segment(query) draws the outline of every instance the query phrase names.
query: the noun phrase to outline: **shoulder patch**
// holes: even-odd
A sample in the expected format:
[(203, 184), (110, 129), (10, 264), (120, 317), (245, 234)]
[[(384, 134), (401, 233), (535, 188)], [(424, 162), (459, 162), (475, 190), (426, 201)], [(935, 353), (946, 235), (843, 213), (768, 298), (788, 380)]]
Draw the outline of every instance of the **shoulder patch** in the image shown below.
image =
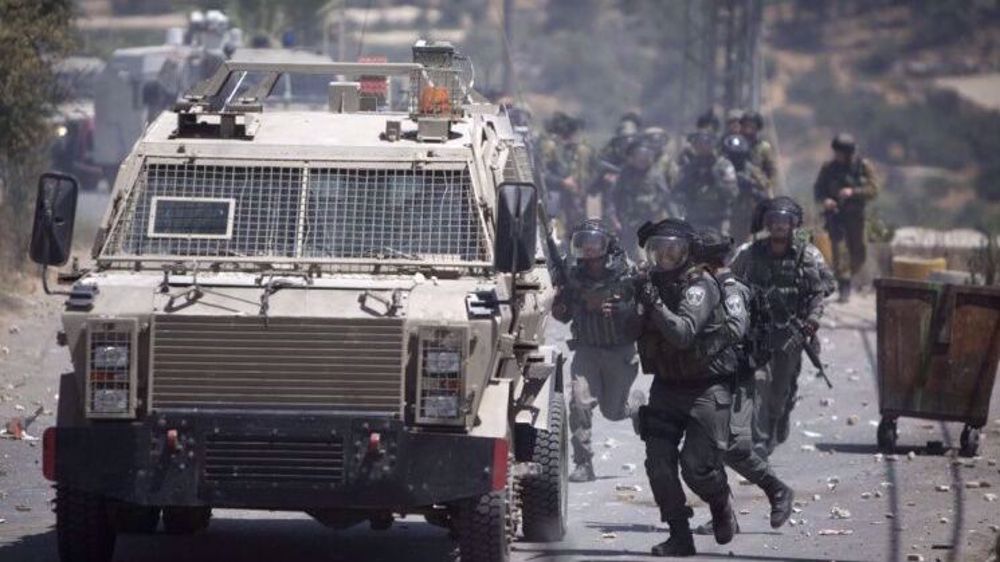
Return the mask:
[(744, 312), (744, 305), (743, 300), (739, 294), (731, 294), (726, 298), (725, 303), (726, 311), (733, 316), (741, 316)]
[(705, 301), (706, 292), (703, 287), (696, 285), (688, 288), (685, 293), (685, 302), (691, 306), (698, 307)]

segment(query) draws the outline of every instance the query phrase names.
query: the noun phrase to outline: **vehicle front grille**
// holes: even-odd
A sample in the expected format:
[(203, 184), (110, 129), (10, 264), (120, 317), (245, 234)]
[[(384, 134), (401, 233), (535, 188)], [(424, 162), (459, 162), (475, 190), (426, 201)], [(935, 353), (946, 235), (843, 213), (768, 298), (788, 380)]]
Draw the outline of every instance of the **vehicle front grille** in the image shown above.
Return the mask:
[(232, 483), (251, 484), (255, 482), (264, 482), (338, 483), (344, 480), (344, 454), (342, 441), (338, 439), (303, 441), (289, 441), (281, 439), (209, 436), (205, 451), (204, 478), (209, 483)]
[(221, 317), (158, 315), (153, 320), (153, 352), (151, 374), (151, 409), (265, 411), (270, 410), (393, 415), (400, 411), (402, 398), (403, 336), (402, 319), (364, 319)]

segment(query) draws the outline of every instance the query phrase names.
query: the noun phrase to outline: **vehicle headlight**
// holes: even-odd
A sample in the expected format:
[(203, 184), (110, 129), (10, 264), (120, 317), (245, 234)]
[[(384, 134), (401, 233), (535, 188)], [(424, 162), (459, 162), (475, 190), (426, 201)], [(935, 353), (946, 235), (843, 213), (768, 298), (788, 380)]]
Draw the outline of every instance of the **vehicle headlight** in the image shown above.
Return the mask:
[(98, 345), (92, 349), (92, 364), (95, 369), (127, 369), (129, 365), (129, 354), (130, 350), (128, 345)]
[(424, 368), (426, 373), (431, 374), (437, 374), (456, 373), (461, 371), (461, 352), (457, 351), (426, 350), (424, 357)]
[(468, 331), (463, 328), (424, 327), (420, 332), (420, 359), (417, 394), (418, 399), (416, 420), (418, 423), (451, 424), (455, 425), (464, 423), (465, 413), (463, 406), (465, 370), (465, 362), (468, 356)]
[(134, 417), (136, 404), (136, 387), (137, 321), (133, 319), (90, 319), (87, 324), (87, 349), (85, 411), (89, 418), (125, 418)]

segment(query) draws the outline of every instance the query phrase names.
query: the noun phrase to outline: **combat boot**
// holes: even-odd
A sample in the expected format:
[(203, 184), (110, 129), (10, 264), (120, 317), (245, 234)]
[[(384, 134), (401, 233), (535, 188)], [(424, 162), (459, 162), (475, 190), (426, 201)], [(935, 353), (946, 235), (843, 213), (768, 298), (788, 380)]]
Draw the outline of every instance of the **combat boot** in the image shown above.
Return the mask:
[(778, 529), (791, 517), (794, 499), (794, 491), (782, 481), (775, 476), (769, 476), (761, 483), (761, 487), (765, 492), (771, 505), (770, 520), (771, 528)]
[[(714, 535), (713, 523), (711, 519), (704, 523), (697, 526), (692, 532), (696, 535), (701, 535), (705, 536)], [(735, 534), (739, 534), (741, 532), (739, 524), (738, 519), (734, 519), (735, 529)]]
[(851, 281), (848, 279), (842, 279), (838, 281), (838, 303), (845, 303), (849, 302), (851, 294)]
[(642, 431), (640, 413), (641, 408), (647, 404), (647, 399), (645, 393), (640, 390), (633, 390), (630, 395), (627, 405), (627, 409), (634, 431), (638, 436), (642, 437)]
[(727, 493), (712, 500), (709, 505), (712, 516), (712, 527), (716, 542), (723, 545), (730, 543), (736, 532), (737, 526), (736, 519), (730, 502), (728, 490)]
[(596, 480), (596, 478), (591, 461), (589, 461), (580, 464), (579, 463), (569, 477), (569, 481), (575, 483), (591, 482)]
[(651, 555), (659, 557), (683, 557), (692, 556), (696, 554), (693, 536), (690, 529), (688, 519), (674, 521), (668, 522), (670, 529), (670, 537), (664, 542), (654, 545), (651, 550)]

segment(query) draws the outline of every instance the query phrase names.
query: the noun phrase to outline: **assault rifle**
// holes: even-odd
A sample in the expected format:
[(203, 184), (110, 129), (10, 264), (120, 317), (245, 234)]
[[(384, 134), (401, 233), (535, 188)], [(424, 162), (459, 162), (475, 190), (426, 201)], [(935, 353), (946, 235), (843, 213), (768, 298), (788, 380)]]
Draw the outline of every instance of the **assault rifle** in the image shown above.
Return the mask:
[[(782, 303), (783, 311), (788, 320), (779, 327), (789, 329), (791, 335), (782, 346), (782, 351), (787, 352), (798, 346), (805, 351), (811, 363), (817, 370), (817, 377), (822, 378), (829, 388), (833, 388), (832, 383), (825, 371), (825, 368), (817, 351), (811, 344), (811, 337), (807, 335), (805, 322), (796, 315), (788, 312), (786, 304)], [(763, 322), (765, 326), (772, 327), (773, 317), (771, 306), (772, 300), (769, 295), (775, 290), (774, 286), (764, 291), (761, 287), (753, 287), (755, 303), (755, 308), (763, 317), (756, 321)], [(775, 299), (780, 303), (780, 299)]]
[(809, 338), (805, 329), (805, 323), (800, 319), (796, 317), (791, 320), (789, 324), (792, 334), (783, 347), (783, 351), (787, 351), (794, 345), (800, 346), (805, 352), (811, 363), (817, 370), (817, 377), (822, 378), (828, 387), (832, 390), (833, 386), (831, 381), (825, 372), (825, 369), (817, 352)]

